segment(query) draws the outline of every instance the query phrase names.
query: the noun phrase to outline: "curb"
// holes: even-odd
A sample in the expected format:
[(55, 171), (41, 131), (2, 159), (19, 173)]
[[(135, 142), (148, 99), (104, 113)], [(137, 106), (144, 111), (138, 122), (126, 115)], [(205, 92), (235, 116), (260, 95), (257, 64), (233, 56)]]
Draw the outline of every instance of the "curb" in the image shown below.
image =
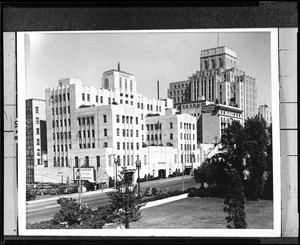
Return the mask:
[[(60, 198), (67, 198), (78, 197), (79, 194), (77, 193), (73, 193), (71, 194), (65, 195), (52, 197), (39, 200), (26, 201), (26, 205), (33, 204), (41, 203), (51, 201), (56, 200)], [(98, 193), (104, 193), (108, 192), (115, 191), (115, 189), (109, 188), (106, 189), (93, 191), (91, 191), (82, 193), (82, 196), (85, 196), (94, 195)]]
[(179, 200), (183, 199), (188, 197), (188, 194), (186, 193), (181, 195), (180, 195), (167, 198), (166, 198), (159, 200), (148, 202), (147, 202), (145, 206), (144, 206), (139, 209), (143, 209), (152, 207), (163, 204)]

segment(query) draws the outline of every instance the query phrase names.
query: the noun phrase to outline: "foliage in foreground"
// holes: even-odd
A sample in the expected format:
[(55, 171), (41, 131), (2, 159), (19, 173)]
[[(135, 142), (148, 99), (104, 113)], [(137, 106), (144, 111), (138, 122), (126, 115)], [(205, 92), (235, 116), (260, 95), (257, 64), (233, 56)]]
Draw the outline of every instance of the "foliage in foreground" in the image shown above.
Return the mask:
[(225, 205), (223, 211), (229, 215), (226, 218), (226, 219), (228, 223), (227, 228), (246, 229), (247, 227), (247, 223), (245, 219), (246, 215), (245, 210), (245, 202), (243, 188), (238, 172), (234, 169), (231, 169), (227, 171), (229, 179), (229, 183), (228, 189), (224, 203)]

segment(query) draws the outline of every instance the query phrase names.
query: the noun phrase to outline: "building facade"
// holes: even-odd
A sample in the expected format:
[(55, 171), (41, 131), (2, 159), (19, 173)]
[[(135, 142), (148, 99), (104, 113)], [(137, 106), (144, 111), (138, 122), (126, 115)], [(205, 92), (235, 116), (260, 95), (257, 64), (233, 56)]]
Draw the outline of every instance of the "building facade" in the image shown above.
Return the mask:
[[(257, 90), (255, 78), (246, 75), (246, 72), (237, 69), (237, 57), (236, 52), (224, 46), (201, 51), (200, 64), (200, 69), (185, 82), (184, 86), (180, 86), (180, 93), (178, 87), (178, 82), (170, 83), (170, 87), (168, 90), (168, 97), (173, 99), (175, 106), (181, 105), (184, 102), (194, 102), (203, 100), (220, 104), (233, 106), (243, 110), (242, 116), (243, 120), (255, 116), (257, 113)], [(183, 100), (179, 98), (181, 94), (186, 95)]]
[(272, 111), (270, 107), (267, 107), (269, 106), (265, 104), (260, 106), (259, 105), (258, 111), (258, 115), (260, 118), (264, 118), (267, 124), (268, 127), (272, 122)]
[(234, 120), (238, 121), (242, 124), (243, 123), (242, 112), (244, 112), (240, 109), (235, 107), (218, 104), (210, 104), (202, 107), (202, 125), (204, 129), (203, 132), (203, 144), (212, 144), (210, 143), (216, 144), (220, 142), (222, 134), (225, 128), (227, 128)]
[(47, 164), (47, 144), (46, 123), (45, 100), (35, 99), (27, 99), (26, 102), (26, 182), (30, 183), (35, 181), (35, 169), (42, 167)]
[[(82, 81), (70, 78), (58, 80), (58, 86), (46, 89), (46, 107), (48, 154), (48, 165), (39, 171), (40, 181), (50, 181), (50, 175), (54, 182), (65, 182), (73, 179), (73, 168), (82, 165), (95, 168), (95, 182), (105, 182), (110, 177), (114, 178), (123, 168), (133, 172), (134, 181), (137, 177), (135, 164), (137, 159), (142, 160), (141, 175), (167, 176), (171, 172), (178, 169), (179, 165), (174, 167), (174, 162), (180, 163), (176, 147), (168, 145), (165, 139), (158, 145), (153, 145), (147, 142), (148, 131), (146, 126), (151, 124), (148, 120), (153, 114), (157, 118), (164, 117), (168, 113), (174, 114), (173, 103), (171, 99), (160, 100), (144, 96), (136, 92), (136, 81), (134, 75), (121, 71), (118, 64), (118, 69), (104, 72), (101, 81), (102, 88), (96, 88), (82, 85)], [(173, 115), (170, 120), (174, 120), (191, 124), (195, 119), (190, 115), (183, 116), (179, 115)], [(193, 130), (193, 135), (197, 134), (195, 124)], [(172, 142), (177, 146), (181, 144)], [(164, 127), (166, 123), (160, 125)]]

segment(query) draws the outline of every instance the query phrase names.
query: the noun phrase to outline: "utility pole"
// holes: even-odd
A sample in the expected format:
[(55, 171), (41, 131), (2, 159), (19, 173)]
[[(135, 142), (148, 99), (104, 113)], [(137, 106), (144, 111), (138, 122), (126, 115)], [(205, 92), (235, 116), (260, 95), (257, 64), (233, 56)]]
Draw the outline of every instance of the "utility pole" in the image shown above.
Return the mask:
[(81, 194), (82, 190), (81, 183), (81, 162), (79, 159), (79, 199), (80, 209), (81, 207)]

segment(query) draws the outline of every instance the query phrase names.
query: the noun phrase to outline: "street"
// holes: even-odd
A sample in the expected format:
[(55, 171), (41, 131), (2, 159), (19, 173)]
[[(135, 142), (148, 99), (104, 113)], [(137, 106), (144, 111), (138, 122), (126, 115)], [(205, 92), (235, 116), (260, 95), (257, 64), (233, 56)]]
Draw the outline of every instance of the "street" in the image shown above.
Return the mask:
[[(49, 196), (49, 198), (45, 199), (41, 202), (29, 202), (26, 206), (26, 223), (32, 223), (52, 219), (55, 213), (59, 211), (59, 205), (56, 200), (60, 197), (66, 196), (62, 195), (54, 199), (53, 196)], [(178, 190), (182, 190), (183, 184), (182, 177), (174, 177), (176, 178), (163, 179), (154, 181), (144, 182), (140, 184), (142, 194), (147, 187), (155, 187), (161, 189), (162, 193), (166, 193), (167, 188), (171, 191)], [(107, 196), (105, 192), (101, 192), (101, 190), (91, 192), (83, 193), (81, 199), (83, 204), (86, 204), (92, 207), (92, 209), (96, 209), (98, 206), (102, 206), (108, 204), (108, 200)], [(184, 176), (184, 190), (191, 187), (195, 187), (199, 188), (200, 184), (195, 182), (194, 178), (191, 176)], [(72, 197), (78, 201), (79, 198), (78, 193), (68, 195), (68, 197)]]

